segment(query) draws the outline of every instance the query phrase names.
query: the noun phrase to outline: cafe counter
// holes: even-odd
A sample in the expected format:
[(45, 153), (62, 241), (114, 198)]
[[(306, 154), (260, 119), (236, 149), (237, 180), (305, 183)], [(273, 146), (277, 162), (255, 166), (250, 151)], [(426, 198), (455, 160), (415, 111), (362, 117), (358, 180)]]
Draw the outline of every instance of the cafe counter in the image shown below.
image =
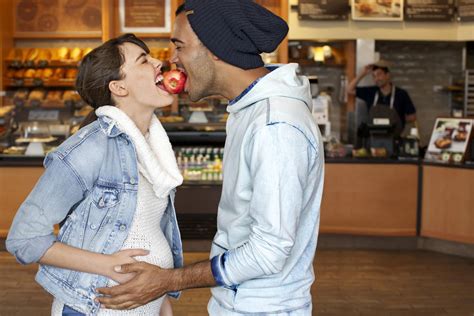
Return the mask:
[[(474, 166), (465, 165), (453, 166), (414, 161), (362, 159), (348, 159), (326, 159), (324, 196), (322, 203), (320, 232), (324, 233), (375, 236), (421, 236), (474, 244)], [(183, 233), (183, 238), (187, 238), (187, 231), (193, 235), (189, 238), (203, 239), (210, 238), (215, 230), (215, 216), (221, 188), (219, 182), (185, 182), (178, 190), (175, 204)], [(0, 237), (5, 237), (16, 211), (33, 187), (43, 171), (41, 158), (0, 158), (0, 201)]]

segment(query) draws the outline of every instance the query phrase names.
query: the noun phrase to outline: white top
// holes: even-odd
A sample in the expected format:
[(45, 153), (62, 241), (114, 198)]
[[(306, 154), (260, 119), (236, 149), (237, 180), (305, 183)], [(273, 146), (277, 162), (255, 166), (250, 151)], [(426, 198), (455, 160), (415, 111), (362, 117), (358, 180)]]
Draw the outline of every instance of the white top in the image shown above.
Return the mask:
[[(128, 116), (116, 107), (100, 107), (100, 114), (108, 116), (115, 120), (118, 127), (130, 137), (136, 148), (138, 161), (139, 179), (137, 198), (137, 209), (127, 238), (122, 249), (144, 249), (150, 252), (147, 256), (134, 258), (139, 261), (143, 261), (168, 269), (174, 267), (172, 254), (168, 243), (163, 233), (160, 229), (160, 222), (169, 202), (169, 191), (181, 183), (182, 179), (176, 164), (172, 150), (167, 137), (160, 129), (161, 125), (157, 126), (157, 121), (152, 120), (149, 136), (145, 138)], [(163, 297), (132, 310), (120, 311), (104, 309), (100, 309), (98, 315), (159, 315), (163, 299)], [(52, 310), (52, 316), (62, 315), (64, 304), (54, 299)], [(118, 285), (115, 281), (110, 280), (108, 286)]]

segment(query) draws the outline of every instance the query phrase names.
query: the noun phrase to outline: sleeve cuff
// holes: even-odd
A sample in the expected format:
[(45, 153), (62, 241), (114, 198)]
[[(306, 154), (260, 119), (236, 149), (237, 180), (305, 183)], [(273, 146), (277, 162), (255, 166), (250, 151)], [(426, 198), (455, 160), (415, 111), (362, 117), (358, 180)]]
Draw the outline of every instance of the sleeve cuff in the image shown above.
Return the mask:
[(226, 274), (225, 269), (225, 263), (227, 259), (228, 255), (227, 251), (223, 253), (218, 255), (217, 255), (211, 259), (211, 267), (212, 273), (217, 285), (220, 286), (228, 287), (232, 289), (236, 287), (237, 285), (232, 282), (228, 277)]
[(171, 292), (167, 293), (168, 296), (174, 298), (174, 299), (178, 299), (180, 297), (181, 293), (180, 291), (173, 291), (175, 292)]
[[(15, 241), (11, 241), (7, 248), (11, 248), (9, 250), (16, 258), (19, 263), (24, 265), (33, 263), (37, 263), (43, 256), (46, 252), (56, 241), (56, 237), (52, 234), (40, 237), (39, 237), (32, 241), (27, 241), (28, 245), (20, 244), (15, 244)], [(24, 244), (24, 241), (19, 242)]]

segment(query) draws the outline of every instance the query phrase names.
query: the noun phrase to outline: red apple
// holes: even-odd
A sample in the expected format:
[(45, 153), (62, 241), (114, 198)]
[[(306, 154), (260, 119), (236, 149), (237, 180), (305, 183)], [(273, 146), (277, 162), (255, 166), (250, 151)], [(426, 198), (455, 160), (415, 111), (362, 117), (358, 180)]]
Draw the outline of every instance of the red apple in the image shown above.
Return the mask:
[(163, 85), (166, 90), (170, 93), (174, 94), (178, 94), (182, 92), (184, 89), (187, 77), (186, 73), (181, 69), (177, 68), (164, 73), (163, 76)]

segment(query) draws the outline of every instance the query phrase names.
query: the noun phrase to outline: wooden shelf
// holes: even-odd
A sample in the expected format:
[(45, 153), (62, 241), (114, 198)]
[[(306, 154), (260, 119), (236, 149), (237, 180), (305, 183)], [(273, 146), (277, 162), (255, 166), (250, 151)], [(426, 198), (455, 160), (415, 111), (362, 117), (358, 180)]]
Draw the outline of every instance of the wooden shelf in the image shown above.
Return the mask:
[(74, 68), (78, 67), (79, 62), (74, 60), (52, 60), (50, 61), (36, 60), (32, 62), (15, 60), (6, 60), (7, 67), (18, 68), (40, 68), (63, 67), (74, 67)]
[(5, 79), (5, 86), (8, 87), (20, 88), (25, 87), (25, 88), (36, 87), (56, 87), (60, 88), (67, 87), (74, 88), (75, 83), (75, 79), (49, 79), (45, 80), (41, 79), (37, 80), (30, 78), (25, 79)]
[(61, 33), (57, 33), (35, 32), (17, 32), (13, 34), (13, 39), (102, 39), (102, 32), (81, 32)]

